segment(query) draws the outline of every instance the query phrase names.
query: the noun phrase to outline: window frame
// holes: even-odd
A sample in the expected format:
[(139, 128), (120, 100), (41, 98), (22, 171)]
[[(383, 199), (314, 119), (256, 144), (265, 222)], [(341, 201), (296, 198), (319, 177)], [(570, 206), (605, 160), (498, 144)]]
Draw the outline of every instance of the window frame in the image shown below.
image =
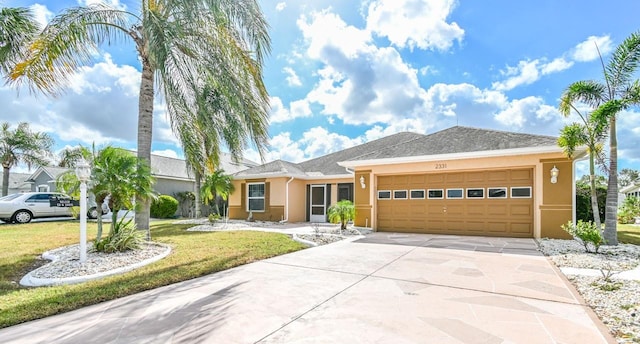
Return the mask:
[[(428, 189), (427, 196), (428, 199), (444, 199), (445, 197), (445, 189)], [(431, 194), (430, 196), (431, 191), (440, 191), (442, 193), (441, 197), (431, 197)]]
[[(468, 199), (485, 199), (486, 194), (485, 193), (485, 188), (475, 187), (465, 188), (465, 198)], [(482, 190), (482, 197), (470, 197), (469, 195), (469, 191), (471, 190)]]
[[(402, 189), (400, 190), (393, 190), (393, 199), (396, 200), (407, 200), (409, 195), (408, 194), (408, 190), (406, 189)], [(404, 192), (405, 196), (403, 197), (396, 197), (396, 192)]]
[[(517, 187), (510, 187), (510, 197), (516, 199), (525, 199), (532, 198), (532, 187), (530, 186), (521, 186)], [(514, 196), (513, 194), (513, 190), (516, 189), (528, 189), (529, 191), (529, 196)]]
[[(422, 200), (425, 199), (426, 195), (425, 189), (411, 189), (409, 192), (409, 198), (413, 200), (414, 199), (418, 200)], [(413, 192), (420, 192), (422, 193), (422, 197), (413, 197)]]
[[(246, 196), (247, 198), (246, 211), (249, 212), (265, 212), (266, 210), (266, 182), (254, 182), (250, 183), (247, 183), (247, 192)], [(250, 196), (250, 186), (252, 186), (253, 185), (262, 185), (263, 187), (263, 196), (261, 197)], [(262, 199), (263, 203), (263, 209), (261, 210), (254, 210), (250, 209), (250, 204), (252, 203), (249, 201), (253, 199)]]
[[(447, 188), (445, 191), (445, 195), (446, 199), (464, 199), (465, 197), (465, 192), (464, 188)], [(461, 196), (459, 197), (450, 197), (449, 195), (449, 191), (451, 190), (458, 190), (461, 192)]]
[[(378, 190), (377, 193), (377, 199), (380, 200), (391, 200), (392, 198), (392, 191), (390, 190)], [(388, 193), (389, 197), (380, 197), (381, 192), (382, 193)]]
[[(507, 187), (487, 187), (486, 194), (486, 198), (489, 199), (507, 199), (509, 194), (508, 195), (508, 191), (509, 191)], [(490, 192), (491, 189), (499, 189), (504, 191), (504, 196), (500, 197), (491, 197)]]

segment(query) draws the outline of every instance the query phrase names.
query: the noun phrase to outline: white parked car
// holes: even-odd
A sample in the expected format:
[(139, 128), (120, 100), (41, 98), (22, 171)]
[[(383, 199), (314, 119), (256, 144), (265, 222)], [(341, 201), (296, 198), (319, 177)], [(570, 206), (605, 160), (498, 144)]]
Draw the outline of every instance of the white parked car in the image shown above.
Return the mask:
[[(53, 192), (27, 192), (8, 195), (0, 198), (0, 220), (10, 223), (16, 222), (19, 223), (28, 223), (34, 218), (57, 217), (73, 217), (70, 207), (59, 207), (51, 206), (50, 201), (53, 198), (72, 200), (71, 197), (65, 194)], [(88, 203), (89, 209), (86, 215), (90, 218), (97, 218), (98, 214), (94, 201), (92, 206)], [(109, 208), (103, 203), (102, 215), (109, 213)]]

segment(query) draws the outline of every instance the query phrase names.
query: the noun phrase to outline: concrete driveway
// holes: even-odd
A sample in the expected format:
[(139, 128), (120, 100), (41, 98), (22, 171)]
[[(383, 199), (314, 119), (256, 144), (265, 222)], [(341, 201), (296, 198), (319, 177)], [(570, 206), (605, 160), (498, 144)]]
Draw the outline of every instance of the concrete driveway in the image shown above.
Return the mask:
[(351, 242), (342, 242), (281, 256), (67, 313), (0, 330), (1, 341), (13, 343), (367, 343), (615, 343), (605, 328), (556, 268), (536, 251), (535, 243), (530, 239), (516, 239), (373, 233), (365, 238)]

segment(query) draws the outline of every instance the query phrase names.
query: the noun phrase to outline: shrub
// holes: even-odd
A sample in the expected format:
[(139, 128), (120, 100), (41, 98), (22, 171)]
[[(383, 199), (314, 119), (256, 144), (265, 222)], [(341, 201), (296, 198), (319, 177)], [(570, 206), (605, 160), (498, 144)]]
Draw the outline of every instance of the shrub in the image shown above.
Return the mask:
[(640, 197), (630, 196), (626, 197), (618, 212), (618, 223), (625, 224), (635, 223), (635, 217), (640, 216)]
[(355, 218), (355, 207), (351, 201), (347, 200), (342, 200), (328, 208), (328, 213), (329, 219), (331, 223), (341, 223), (341, 230), (346, 229), (347, 222)]
[(94, 245), (96, 251), (107, 253), (122, 252), (130, 250), (138, 249), (144, 240), (145, 232), (137, 230), (133, 221), (133, 219), (128, 219), (125, 223), (123, 218), (116, 224), (114, 229), (108, 236), (101, 240), (96, 242)]
[(215, 223), (222, 218), (221, 217), (219, 214), (210, 213), (208, 217), (208, 221), (211, 223)]
[(589, 221), (586, 222), (579, 219), (575, 225), (570, 220), (566, 225), (562, 225), (562, 229), (569, 233), (571, 235), (584, 246), (586, 252), (592, 252), (589, 247), (590, 243), (594, 248), (593, 252), (598, 253), (599, 248), (604, 242), (601, 231), (593, 222)]
[(167, 195), (162, 195), (155, 199), (152, 203), (150, 207), (150, 213), (151, 217), (158, 218), (172, 218), (175, 214), (178, 208), (178, 201), (171, 196)]

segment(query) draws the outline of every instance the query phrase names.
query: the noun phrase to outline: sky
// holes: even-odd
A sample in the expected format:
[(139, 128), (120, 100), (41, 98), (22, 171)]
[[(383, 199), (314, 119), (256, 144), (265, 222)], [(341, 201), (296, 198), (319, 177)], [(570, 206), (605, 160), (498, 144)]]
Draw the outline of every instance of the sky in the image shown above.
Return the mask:
[[(270, 97), (270, 146), (264, 158), (265, 163), (276, 159), (299, 162), (403, 131), (428, 134), (457, 125), (508, 131), (557, 136), (564, 125), (579, 120), (575, 115), (565, 119), (557, 110), (559, 99), (565, 88), (573, 82), (586, 79), (602, 80), (602, 69), (596, 45), (606, 62), (616, 46), (632, 33), (640, 30), (640, 2), (633, 0), (543, 0), (529, 1), (487, 0), (342, 0), (338, 1), (310, 0), (302, 1), (258, 0), (270, 26), (272, 51), (265, 64), (264, 78)], [(49, 132), (56, 141), (55, 151), (78, 145), (110, 145), (136, 149), (138, 93), (140, 68), (132, 42), (113, 46), (104, 46), (92, 63), (84, 67), (76, 74), (64, 95), (54, 99), (5, 86), (0, 87), (0, 120), (15, 124), (28, 121), (34, 130)], [(620, 113), (618, 121), (619, 168), (640, 169), (640, 109), (636, 108)], [(156, 97), (152, 153), (183, 158), (181, 147), (172, 132), (161, 97)], [(97, 2), (93, 0), (50, 0), (44, 1), (0, 0), (0, 6), (30, 6), (43, 25), (64, 8)], [(108, 0), (115, 6), (134, 12), (138, 11), (139, 1)], [(260, 163), (261, 157), (249, 146), (244, 157)], [(586, 164), (580, 163), (577, 175), (586, 174)]]

